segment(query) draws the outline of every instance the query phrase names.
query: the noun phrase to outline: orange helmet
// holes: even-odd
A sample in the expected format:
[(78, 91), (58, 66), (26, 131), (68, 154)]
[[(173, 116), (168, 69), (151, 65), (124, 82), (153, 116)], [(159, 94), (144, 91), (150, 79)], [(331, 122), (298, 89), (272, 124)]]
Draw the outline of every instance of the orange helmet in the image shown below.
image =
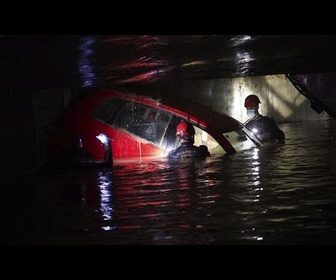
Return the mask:
[(193, 126), (189, 123), (184, 121), (181, 121), (177, 126), (176, 131), (176, 135), (179, 139), (180, 138), (187, 140), (193, 140), (194, 134), (195, 134), (195, 130)]
[(248, 108), (253, 107), (257, 107), (259, 103), (261, 103), (258, 97), (259, 96), (254, 95), (250, 95), (246, 97), (245, 101), (244, 106)]

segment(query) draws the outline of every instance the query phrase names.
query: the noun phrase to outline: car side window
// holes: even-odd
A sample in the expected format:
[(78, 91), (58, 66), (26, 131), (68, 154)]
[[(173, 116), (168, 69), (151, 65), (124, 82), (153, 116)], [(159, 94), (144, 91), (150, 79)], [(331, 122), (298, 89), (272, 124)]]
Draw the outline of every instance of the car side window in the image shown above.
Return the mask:
[(114, 118), (114, 116), (118, 107), (122, 102), (122, 100), (118, 98), (113, 98), (110, 98), (100, 106), (93, 112), (93, 116), (103, 121), (108, 123), (108, 124), (112, 125)]
[(127, 101), (122, 104), (117, 113), (114, 120), (113, 125), (117, 127), (125, 130), (137, 136), (147, 140), (160, 146), (164, 135), (170, 120), (170, 115), (155, 108), (139, 104), (135, 102)]

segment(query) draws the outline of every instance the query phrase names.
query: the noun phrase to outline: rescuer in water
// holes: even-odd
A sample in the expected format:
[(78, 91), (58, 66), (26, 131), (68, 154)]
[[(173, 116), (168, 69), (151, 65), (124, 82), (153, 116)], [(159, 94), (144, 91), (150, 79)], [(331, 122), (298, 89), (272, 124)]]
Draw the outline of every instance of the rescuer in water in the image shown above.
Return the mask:
[(260, 102), (258, 96), (252, 94), (246, 97), (244, 105), (246, 107), (248, 119), (244, 125), (260, 139), (264, 143), (268, 143), (272, 142), (279, 143), (284, 143), (285, 137), (284, 133), (277, 125), (274, 119), (266, 116), (261, 115), (258, 110)]
[(198, 146), (194, 145), (194, 140), (195, 130), (192, 124), (185, 121), (181, 121), (176, 128), (176, 135), (181, 145), (176, 149), (169, 152), (168, 158), (173, 159), (203, 159), (210, 156), (208, 149), (205, 145)]

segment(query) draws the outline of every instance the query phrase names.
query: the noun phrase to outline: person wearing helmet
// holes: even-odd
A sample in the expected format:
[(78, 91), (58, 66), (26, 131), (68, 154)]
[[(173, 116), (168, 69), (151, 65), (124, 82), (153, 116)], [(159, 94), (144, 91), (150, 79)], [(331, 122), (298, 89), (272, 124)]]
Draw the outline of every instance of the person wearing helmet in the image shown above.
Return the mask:
[(260, 99), (255, 95), (253, 94), (246, 97), (244, 105), (247, 111), (247, 115), (249, 119), (243, 124), (251, 131), (264, 143), (276, 142), (279, 143), (284, 143), (285, 137), (284, 133), (277, 125), (274, 119), (266, 116), (261, 115), (258, 110), (259, 110), (259, 104), (261, 104)]
[(181, 144), (177, 149), (173, 150), (168, 153), (168, 158), (173, 159), (194, 159), (199, 158), (201, 159), (210, 156), (208, 149), (205, 145), (198, 146), (194, 145), (194, 140), (195, 130), (192, 124), (182, 120), (176, 127), (176, 136)]

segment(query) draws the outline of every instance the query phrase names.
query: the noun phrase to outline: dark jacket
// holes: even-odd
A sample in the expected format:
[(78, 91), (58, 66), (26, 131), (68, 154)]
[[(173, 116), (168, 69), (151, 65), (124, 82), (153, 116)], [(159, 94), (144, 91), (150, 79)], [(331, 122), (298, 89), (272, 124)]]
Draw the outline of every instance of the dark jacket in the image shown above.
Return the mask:
[(245, 126), (255, 134), (261, 141), (265, 143), (267, 142), (278, 141), (278, 143), (284, 143), (285, 138), (285, 134), (284, 133), (277, 125), (274, 119), (259, 114), (258, 116), (250, 120), (245, 123)]
[(207, 147), (203, 145), (197, 146), (194, 145), (188, 142), (184, 142), (186, 143), (182, 143), (178, 148), (169, 152), (168, 157), (171, 159), (184, 159), (201, 158), (205, 158), (209, 156), (210, 156), (210, 154)]

